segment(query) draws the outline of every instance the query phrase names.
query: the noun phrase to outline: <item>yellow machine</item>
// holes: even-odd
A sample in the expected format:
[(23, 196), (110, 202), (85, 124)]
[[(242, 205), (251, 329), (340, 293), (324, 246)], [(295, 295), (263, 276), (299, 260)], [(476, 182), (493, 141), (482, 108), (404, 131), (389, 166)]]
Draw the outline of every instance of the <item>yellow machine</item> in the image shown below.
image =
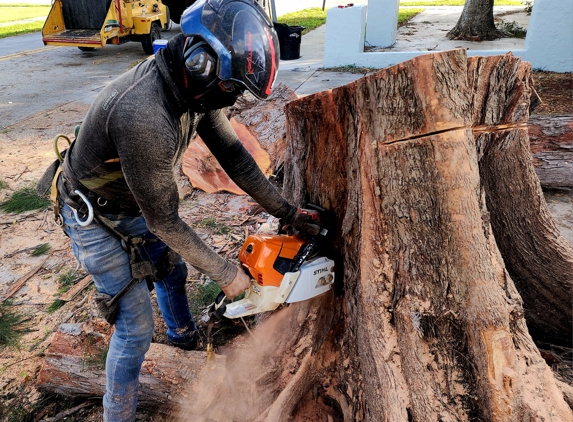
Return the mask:
[(153, 42), (161, 37), (161, 31), (168, 29), (170, 21), (168, 8), (159, 0), (55, 0), (42, 30), (43, 41), (45, 45), (63, 46), (75, 46), (84, 51), (88, 51), (98, 48), (102, 48), (107, 44), (121, 44), (128, 41), (136, 41), (141, 42), (144, 52), (148, 54), (153, 54)]

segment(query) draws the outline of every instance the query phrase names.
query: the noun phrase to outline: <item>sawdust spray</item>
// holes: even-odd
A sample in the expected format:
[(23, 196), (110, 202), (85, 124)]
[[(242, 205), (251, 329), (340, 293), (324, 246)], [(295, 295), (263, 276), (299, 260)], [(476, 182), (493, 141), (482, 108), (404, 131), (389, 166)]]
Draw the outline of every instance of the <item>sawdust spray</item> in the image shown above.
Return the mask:
[(261, 394), (261, 389), (271, 377), (271, 381), (280, 378), (280, 369), (276, 364), (280, 361), (283, 368), (285, 363), (282, 352), (290, 341), (293, 330), (292, 322), (297, 311), (297, 304), (295, 303), (272, 314), (263, 322), (252, 330), (252, 335), (235, 342), (230, 353), (226, 356), (217, 356), (216, 364), (203, 368), (196, 380), (185, 388), (185, 404), (172, 412), (172, 422), (184, 421), (211, 422), (217, 421), (242, 422), (256, 419), (260, 411), (269, 407), (273, 402), (263, 403), (273, 394)]

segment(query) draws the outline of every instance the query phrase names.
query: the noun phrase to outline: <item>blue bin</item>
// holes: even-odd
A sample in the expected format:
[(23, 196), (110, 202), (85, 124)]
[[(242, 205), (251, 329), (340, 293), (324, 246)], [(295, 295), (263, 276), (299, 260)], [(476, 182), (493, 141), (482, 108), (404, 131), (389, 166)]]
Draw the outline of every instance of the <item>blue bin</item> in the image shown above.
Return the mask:
[(163, 48), (166, 48), (168, 41), (169, 40), (158, 39), (160, 40), (155, 40), (153, 43), (153, 52), (154, 54), (159, 50)]

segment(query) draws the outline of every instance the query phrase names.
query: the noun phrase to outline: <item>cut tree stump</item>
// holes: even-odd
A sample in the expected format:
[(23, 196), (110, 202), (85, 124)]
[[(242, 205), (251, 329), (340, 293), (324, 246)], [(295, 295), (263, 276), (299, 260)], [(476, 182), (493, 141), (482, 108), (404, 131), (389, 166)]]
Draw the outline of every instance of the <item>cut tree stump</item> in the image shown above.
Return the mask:
[[(102, 397), (105, 393), (105, 357), (111, 335), (111, 327), (107, 324), (96, 320), (88, 323), (76, 324), (62, 324), (56, 333), (45, 355), (45, 360), (37, 378), (36, 386), (39, 390), (69, 396)], [(188, 393), (199, 380), (201, 371), (207, 367), (206, 353), (184, 351), (167, 345), (152, 343), (143, 363), (140, 375), (140, 386), (138, 396), (138, 407), (168, 412), (173, 406), (179, 406), (194, 398)], [(224, 356), (216, 356), (216, 364), (210, 371), (209, 378), (216, 378), (221, 375), (225, 360)]]
[[(530, 107), (537, 100), (530, 83), (531, 67), (510, 55), (467, 60), (464, 49), (422, 56), (375, 73), (344, 86), (295, 100), (287, 105), (287, 146), (283, 195), (297, 206), (312, 203), (328, 209), (338, 224), (330, 231), (332, 251), (322, 251), (337, 262), (335, 292), (282, 309), (254, 331), (255, 340), (234, 358), (227, 370), (229, 382), (219, 385), (218, 400), (205, 408), (184, 407), (179, 416), (200, 415), (197, 421), (262, 421), (269, 422), (321, 420), (345, 421), (440, 422), (479, 420), (488, 422), (573, 421), (573, 414), (528, 332), (524, 314), (535, 317), (535, 295), (519, 296), (510, 266), (511, 242), (521, 242), (522, 231), (512, 235), (506, 229), (521, 225), (524, 231), (547, 235), (512, 251), (528, 271), (546, 269), (523, 261), (534, 248), (546, 247), (548, 257), (567, 267), (573, 255), (560, 247), (558, 234), (554, 233), (533, 168), (525, 130)], [(570, 285), (566, 275), (556, 281), (545, 274), (536, 274), (538, 286), (558, 293), (557, 307)], [(564, 318), (560, 307), (546, 326), (559, 332)], [(501, 228), (493, 221), (504, 221), (505, 216), (511, 224)], [(508, 238), (508, 248), (497, 247), (503, 237)], [(552, 303), (542, 294), (541, 303)]]

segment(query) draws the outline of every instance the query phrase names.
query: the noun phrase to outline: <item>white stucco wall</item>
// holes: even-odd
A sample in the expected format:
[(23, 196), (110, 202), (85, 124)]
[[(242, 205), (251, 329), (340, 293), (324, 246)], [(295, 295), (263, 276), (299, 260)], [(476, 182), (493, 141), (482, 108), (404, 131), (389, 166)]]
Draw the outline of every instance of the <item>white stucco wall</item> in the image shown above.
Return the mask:
[[(573, 72), (573, 0), (535, 0), (535, 4), (528, 29), (527, 35), (523, 49), (511, 50), (513, 54), (531, 62), (533, 68), (557, 72)], [(327, 17), (324, 62), (325, 67), (333, 67), (351, 65), (379, 68), (390, 66), (423, 54), (427, 54), (427, 51), (389, 52), (380, 52), (364, 53), (364, 47), (367, 10), (367, 5), (358, 5), (353, 7), (341, 9), (335, 8), (328, 10)], [(507, 53), (510, 50), (467, 50), (468, 56), (487, 56)]]
[(369, 45), (381, 47), (391, 47), (396, 41), (398, 15), (399, 9), (399, 4), (400, 0), (372, 0), (368, 2), (367, 14), (366, 41)]

